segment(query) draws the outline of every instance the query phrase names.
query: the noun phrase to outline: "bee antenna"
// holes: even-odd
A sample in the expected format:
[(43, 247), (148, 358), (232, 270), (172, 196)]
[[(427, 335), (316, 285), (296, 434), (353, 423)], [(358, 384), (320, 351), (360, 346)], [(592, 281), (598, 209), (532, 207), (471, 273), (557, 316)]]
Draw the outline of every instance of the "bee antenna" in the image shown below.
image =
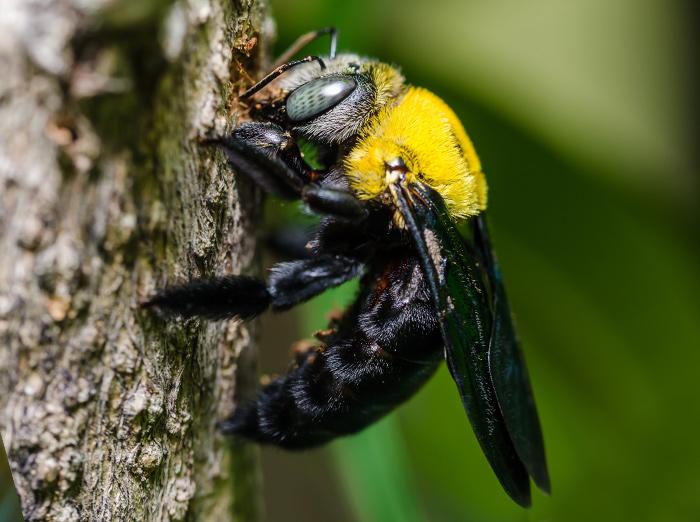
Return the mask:
[(330, 35), (330, 43), (329, 58), (333, 60), (336, 56), (338, 33), (336, 27), (326, 27), (321, 29), (304, 34), (297, 39), (283, 54), (279, 56), (272, 66), (273, 69), (280, 65), (289, 61), (307, 45), (321, 37), (326, 35)]
[(319, 64), (322, 70), (326, 68), (324, 61), (318, 56), (307, 56), (301, 59), (288, 62), (283, 64), (276, 68), (255, 84), (241, 94), (241, 98), (247, 98), (257, 93), (274, 80), (292, 68), (303, 63), (307, 63), (317, 61)]
[(337, 29), (334, 27), (330, 27), (322, 29), (318, 33), (325, 34), (330, 34), (330, 45), (329, 56), (331, 60), (336, 57), (337, 47), (337, 37), (338, 39)]

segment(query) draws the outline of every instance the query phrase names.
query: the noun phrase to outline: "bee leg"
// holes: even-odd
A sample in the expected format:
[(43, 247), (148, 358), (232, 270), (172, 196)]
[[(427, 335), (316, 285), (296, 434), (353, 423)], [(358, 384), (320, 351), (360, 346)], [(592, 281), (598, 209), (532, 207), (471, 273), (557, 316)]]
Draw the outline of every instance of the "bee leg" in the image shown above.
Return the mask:
[(291, 200), (300, 198), (303, 186), (311, 181), (311, 169), (303, 160), (293, 137), (281, 127), (271, 122), (249, 122), (237, 127), (230, 136), (215, 141), (223, 150), (229, 163), (240, 172), (251, 178), (266, 191), (281, 198)]
[(244, 276), (229, 276), (217, 278), (193, 280), (185, 284), (167, 288), (142, 305), (146, 308), (154, 308), (165, 315), (185, 317), (202, 317), (214, 320), (236, 317), (247, 319), (257, 316), (269, 307), (277, 311), (285, 310), (318, 294), (331, 287), (336, 286), (358, 275), (363, 265), (352, 259), (340, 256), (321, 255), (313, 258), (281, 263), (272, 266), (267, 284), (262, 281)]
[(352, 194), (346, 191), (323, 187), (316, 185), (306, 185), (302, 192), (302, 198), (313, 211), (327, 215), (331, 215), (336, 218), (352, 222), (356, 222), (364, 220), (368, 215), (367, 207)]
[(287, 262), (278, 263), (271, 268), (268, 283), (268, 290), (271, 296), (271, 305), (274, 310), (279, 311), (288, 309), (317, 295), (329, 288), (337, 286), (357, 276), (363, 268), (363, 264), (353, 259), (341, 256), (321, 255), (311, 258)]
[(354, 197), (350, 192), (323, 187), (313, 182), (316, 173), (304, 161), (293, 137), (281, 127), (271, 122), (248, 122), (236, 128), (230, 136), (217, 141), (223, 149), (230, 164), (252, 179), (266, 191), (284, 199), (303, 199), (312, 211), (348, 220), (357, 220), (366, 217), (367, 213), (365, 205)]
[(183, 318), (200, 317), (215, 320), (237, 317), (244, 319), (249, 319), (258, 315), (267, 309), (271, 302), (271, 297), (265, 283), (259, 280), (244, 276), (227, 276), (218, 278), (196, 279), (184, 284), (168, 287), (141, 305), (145, 308), (152, 308), (166, 316), (178, 316)]

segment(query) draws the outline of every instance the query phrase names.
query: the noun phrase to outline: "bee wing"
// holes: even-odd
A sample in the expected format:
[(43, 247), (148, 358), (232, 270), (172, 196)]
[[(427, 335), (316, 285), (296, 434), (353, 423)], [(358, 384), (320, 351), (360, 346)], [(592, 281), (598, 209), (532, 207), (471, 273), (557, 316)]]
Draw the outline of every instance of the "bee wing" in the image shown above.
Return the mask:
[(404, 187), (393, 185), (392, 190), (408, 230), (413, 238), (438, 316), (445, 349), (445, 356), (451, 374), (456, 384), (464, 407), (481, 448), (505, 491), (520, 505), (526, 507), (530, 505), (530, 486), (528, 473), (515, 447), (499, 405), (489, 367), (489, 352), (493, 316), (487, 277), (477, 258), (467, 252), (467, 248), (450, 217), (440, 196), (430, 188), (423, 186), (414, 186), (411, 192)]
[(487, 271), (491, 292), (493, 320), (489, 346), (489, 369), (502, 414), (514, 445), (519, 456), (538, 487), (549, 494), (550, 482), (546, 462), (542, 433), (524, 358), (513, 323), (512, 317), (499, 267), (492, 250), (485, 218), (483, 214), (472, 220), (473, 240)]

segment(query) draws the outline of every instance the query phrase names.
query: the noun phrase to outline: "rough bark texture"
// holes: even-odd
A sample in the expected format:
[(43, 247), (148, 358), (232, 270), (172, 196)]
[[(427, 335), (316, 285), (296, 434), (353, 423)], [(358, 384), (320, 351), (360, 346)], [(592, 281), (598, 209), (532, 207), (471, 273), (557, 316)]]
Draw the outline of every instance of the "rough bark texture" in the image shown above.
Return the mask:
[(260, 44), (270, 31), (264, 4), (242, 0), (192, 0), (173, 3), (161, 0), (5, 0), (0, 11), (0, 412), (0, 429), (27, 520), (249, 520), (257, 518), (257, 450), (225, 440), (215, 431), (215, 422), (231, 413), (235, 399), (252, 383), (251, 328), (234, 322), (210, 325), (195, 320), (168, 324), (138, 307), (158, 287), (205, 274), (253, 272), (253, 222), (258, 219), (259, 196), (254, 187), (234, 175), (217, 152), (198, 144), (204, 137), (225, 132), (235, 124), (240, 108), (235, 95), (263, 58)]

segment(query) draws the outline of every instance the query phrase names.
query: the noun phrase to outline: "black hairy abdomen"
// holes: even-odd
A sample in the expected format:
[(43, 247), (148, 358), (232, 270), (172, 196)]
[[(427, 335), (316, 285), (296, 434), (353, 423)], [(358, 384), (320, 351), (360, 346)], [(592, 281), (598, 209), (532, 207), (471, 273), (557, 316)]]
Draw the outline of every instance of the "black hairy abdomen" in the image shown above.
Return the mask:
[(263, 443), (268, 443), (291, 449), (300, 449), (322, 444), (339, 436), (359, 431), (389, 412), (416, 392), (433, 373), (442, 358), (442, 343), (436, 319), (418, 261), (410, 251), (403, 250), (380, 256), (370, 267), (363, 279), (358, 297), (337, 326), (337, 331), (325, 340), (325, 346), (314, 347), (298, 356), (296, 367), (264, 388), (253, 403), (239, 406), (231, 419), (221, 424), (224, 431)]

